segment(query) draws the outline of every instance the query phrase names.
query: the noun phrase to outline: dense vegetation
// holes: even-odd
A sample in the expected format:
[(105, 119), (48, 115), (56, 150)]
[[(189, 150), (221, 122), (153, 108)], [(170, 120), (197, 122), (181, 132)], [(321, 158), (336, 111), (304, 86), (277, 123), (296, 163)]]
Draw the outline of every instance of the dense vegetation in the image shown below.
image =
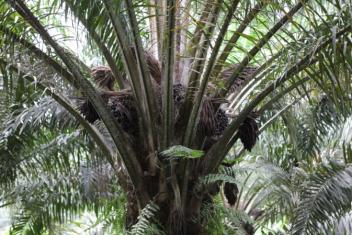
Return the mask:
[(11, 210), (11, 234), (232, 234), (352, 234), (352, 81), (352, 2), (347, 0), (246, 1), (208, 0), (204, 1), (182, 0), (101, 0), (5, 0), (0, 3), (0, 206)]

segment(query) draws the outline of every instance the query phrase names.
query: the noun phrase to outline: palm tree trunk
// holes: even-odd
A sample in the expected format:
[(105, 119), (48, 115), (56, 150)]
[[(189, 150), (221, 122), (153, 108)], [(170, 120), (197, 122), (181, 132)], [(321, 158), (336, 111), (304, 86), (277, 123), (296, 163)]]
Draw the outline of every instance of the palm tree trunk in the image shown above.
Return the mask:
[[(190, 167), (190, 173), (188, 179), (182, 179), (189, 182), (188, 185), (186, 197), (180, 206), (180, 198), (177, 197), (175, 193), (175, 187), (178, 187), (182, 194), (182, 188), (178, 186), (184, 181), (180, 180), (178, 172), (171, 173), (171, 166), (166, 166), (161, 168), (157, 175), (145, 175), (143, 179), (144, 188), (147, 192), (143, 192), (149, 195), (152, 200), (149, 204), (155, 204), (159, 209), (153, 216), (158, 222), (166, 233), (172, 235), (199, 235), (204, 233), (203, 228), (204, 226), (200, 217), (201, 208), (205, 201), (211, 204), (212, 202), (211, 196), (195, 187), (197, 175), (193, 173), (198, 171)], [(125, 189), (127, 188), (126, 195), (126, 203), (125, 207), (126, 213), (125, 225), (126, 229), (130, 229), (138, 222), (138, 218), (145, 206), (139, 200), (131, 182)], [(172, 175), (174, 178), (170, 179)]]

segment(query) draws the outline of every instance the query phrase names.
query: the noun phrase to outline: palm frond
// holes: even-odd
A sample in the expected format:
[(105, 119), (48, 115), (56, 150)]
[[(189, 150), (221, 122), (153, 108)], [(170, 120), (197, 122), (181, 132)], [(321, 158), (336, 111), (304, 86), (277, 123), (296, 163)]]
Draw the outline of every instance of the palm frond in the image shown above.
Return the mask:
[[(312, 56), (316, 55), (319, 52), (325, 48), (330, 45), (331, 40), (326, 38), (325, 41), (321, 42), (316, 48), (300, 60), (292, 67), (288, 70), (280, 77), (274, 82), (269, 83), (254, 99), (252, 99), (242, 111), (240, 116), (236, 118), (236, 120), (231, 123), (221, 138), (222, 140), (219, 141), (210, 149), (205, 157), (207, 159), (207, 164), (204, 168), (206, 173), (213, 165), (213, 167), (218, 165), (224, 156), (223, 154), (219, 159), (219, 151), (224, 150), (224, 154), (228, 152), (232, 145), (227, 145), (227, 148), (222, 144), (227, 143), (232, 143), (231, 139), (235, 140), (239, 136), (234, 135), (239, 126), (245, 119), (250, 112), (267, 96), (279, 86), (289, 79), (289, 78), (308, 66)], [(348, 32), (351, 26), (348, 25), (336, 34), (337, 36), (342, 37)], [(330, 37), (335, 37), (335, 35), (330, 35)]]
[[(101, 97), (97, 93), (91, 84), (85, 79), (83, 74), (77, 67), (73, 61), (67, 56), (62, 47), (60, 47), (56, 41), (52, 38), (48, 32), (40, 22), (22, 1), (8, 1), (9, 4), (20, 13), (23, 18), (36, 30), (49, 45), (53, 47), (56, 52), (64, 62), (69, 69), (77, 80), (81, 86), (83, 91), (90, 97), (90, 100), (101, 115), (104, 122), (108, 128), (110, 133), (111, 134), (127, 169), (133, 169), (129, 174), (137, 174), (131, 177), (135, 184), (141, 186), (140, 181), (142, 173), (138, 161), (135, 156), (132, 156), (133, 152), (129, 143), (126, 143), (125, 138), (121, 138), (121, 134), (123, 137), (123, 132), (119, 126), (115, 123), (111, 115), (104, 105)], [(146, 195), (139, 195), (146, 198), (142, 199), (147, 201)]]
[(157, 221), (155, 217), (156, 213), (159, 209), (157, 205), (151, 203), (146, 205), (143, 209), (138, 217), (138, 222), (134, 225), (133, 225), (131, 230), (131, 234), (141, 235), (148, 234), (165, 234), (160, 229), (158, 224), (156, 223)]
[(204, 155), (204, 152), (200, 150), (193, 150), (183, 146), (173, 146), (161, 152), (161, 154), (168, 157), (169, 158), (178, 158), (176, 157), (183, 158), (188, 158), (190, 159), (195, 158), (199, 158)]
[[(46, 231), (55, 231), (55, 223), (63, 223), (75, 219), (83, 212), (88, 209), (92, 210), (95, 209), (101, 199), (106, 198), (115, 197), (119, 194), (111, 188), (111, 193), (105, 190), (108, 186), (101, 184), (103, 179), (111, 183), (114, 179), (103, 174), (110, 174), (108, 170), (103, 173), (100, 168), (95, 169), (95, 176), (90, 173), (92, 169), (82, 167), (81, 172), (72, 170), (64, 175), (58, 174), (54, 177), (51, 173), (51, 177), (42, 172), (37, 179), (27, 176), (27, 180), (18, 180), (14, 188), (6, 193), (3, 199), (12, 202), (20, 201), (21, 203), (15, 205), (15, 211), (17, 210), (13, 218), (13, 224), (11, 230), (14, 234), (21, 234), (27, 230), (33, 230), (37, 233), (42, 233)], [(67, 192), (66, 188), (74, 189), (76, 193), (72, 194)], [(33, 195), (39, 196), (33, 199)], [(98, 190), (102, 190), (100, 195)], [(93, 195), (91, 192), (95, 192)]]
[(319, 224), (329, 223), (332, 218), (340, 216), (346, 211), (351, 210), (351, 193), (352, 169), (350, 165), (342, 166), (331, 162), (330, 164), (321, 166), (317, 169), (317, 171), (310, 176), (308, 182), (302, 190), (300, 198), (301, 198), (300, 202), (295, 212), (295, 218), (292, 227), (292, 233), (299, 234), (303, 232), (309, 234), (316, 234), (317, 231), (320, 231)]
[(163, 91), (162, 102), (164, 112), (163, 115), (163, 138), (162, 148), (165, 148), (169, 146), (173, 135), (172, 128), (174, 126), (172, 114), (174, 109), (173, 104), (174, 104), (173, 97), (173, 86), (174, 76), (173, 76), (175, 69), (174, 65), (175, 49), (175, 40), (176, 10), (176, 1), (167, 1), (166, 10), (167, 8), (167, 15), (166, 20), (165, 29), (168, 34), (164, 35), (163, 56), (162, 70), (163, 72), (162, 91)]

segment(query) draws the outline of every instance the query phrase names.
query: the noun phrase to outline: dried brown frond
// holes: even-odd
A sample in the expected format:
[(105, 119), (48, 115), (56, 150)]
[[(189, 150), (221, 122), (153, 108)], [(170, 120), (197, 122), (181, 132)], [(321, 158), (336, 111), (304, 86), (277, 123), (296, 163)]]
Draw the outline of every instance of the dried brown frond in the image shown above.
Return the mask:
[(100, 88), (110, 90), (114, 90), (115, 77), (114, 76), (110, 68), (105, 66), (97, 66), (92, 69), (91, 74), (94, 81), (98, 86)]
[(215, 117), (215, 113), (213, 103), (210, 101), (212, 100), (208, 98), (204, 100), (201, 111), (200, 116), (200, 118), (198, 126), (198, 130), (206, 136), (210, 136), (213, 135), (216, 127)]
[(145, 50), (146, 63), (147, 61), (148, 68), (151, 75), (158, 84), (162, 83), (161, 82), (161, 67), (159, 61), (150, 53), (146, 51)]
[[(236, 78), (233, 85), (231, 87), (229, 91), (230, 93), (234, 93), (236, 94), (241, 90), (244, 83), (249, 80), (250, 77), (256, 72), (257, 68), (255, 67), (246, 66), (242, 71)], [(239, 66), (239, 64), (234, 64), (223, 70), (220, 75), (220, 79), (225, 82), (227, 82), (233, 73)]]
[[(155, 58), (151, 52), (145, 50), (144, 53), (146, 61), (150, 74), (154, 80), (155, 81), (159, 84), (161, 83), (161, 67), (159, 61)], [(135, 52), (136, 52), (134, 47), (131, 47), (132, 52), (133, 50), (134, 59), (136, 60)]]

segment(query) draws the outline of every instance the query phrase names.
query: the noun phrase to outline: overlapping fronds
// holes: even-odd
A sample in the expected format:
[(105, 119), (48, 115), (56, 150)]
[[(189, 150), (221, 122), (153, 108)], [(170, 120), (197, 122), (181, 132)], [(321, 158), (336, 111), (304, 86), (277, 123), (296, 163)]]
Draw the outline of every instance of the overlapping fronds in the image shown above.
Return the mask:
[[(318, 145), (319, 152), (312, 153), (307, 156), (302, 156), (294, 140), (287, 136), (286, 132), (291, 130), (281, 131), (283, 123), (277, 122), (268, 130), (264, 132), (260, 139), (260, 143), (255, 152), (246, 156), (247, 160), (252, 161), (257, 161), (264, 158), (274, 163), (273, 167), (268, 167), (268, 170), (263, 172), (263, 176), (261, 176), (261, 170), (256, 170), (256, 174), (253, 175), (254, 181), (261, 180), (264, 175), (269, 181), (265, 184), (259, 185), (259, 191), (251, 191), (251, 189), (243, 201), (251, 201), (247, 198), (255, 198), (254, 204), (262, 208), (264, 213), (256, 223), (260, 227), (263, 232), (267, 231), (262, 224), (270, 224), (274, 221), (283, 219), (287, 220), (287, 224), (292, 226), (284, 226), (275, 231), (288, 232), (291, 228), (293, 234), (318, 234), (340, 233), (336, 231), (348, 231), (350, 224), (348, 218), (344, 219), (344, 215), (349, 213), (351, 209), (350, 193), (350, 156), (351, 154), (349, 145), (341, 139), (341, 135), (344, 131), (344, 126), (348, 126), (348, 120), (346, 123), (334, 124), (334, 131), (325, 132), (320, 134), (322, 143)], [(244, 182), (250, 187), (252, 187), (249, 181), (238, 178), (238, 185)], [(278, 136), (274, 131), (280, 131)], [(310, 111), (311, 107), (304, 107)], [(263, 165), (262, 169), (266, 169), (267, 167)], [(336, 227), (340, 222), (340, 228)], [(328, 130), (331, 127), (327, 125)], [(319, 113), (315, 116), (319, 117)]]
[[(94, 210), (101, 199), (105, 197), (114, 197), (115, 192), (109, 190), (107, 185), (111, 183), (113, 169), (101, 160), (97, 161), (101, 153), (84, 130), (79, 130), (77, 121), (51, 97), (42, 95), (46, 93), (41, 84), (29, 79), (20, 71), (14, 72), (9, 64), (5, 68), (3, 75), (10, 85), (3, 90), (8, 102), (14, 104), (8, 107), (6, 115), (2, 119), (2, 132), (0, 136), (1, 180), (1, 199), (2, 204), (13, 206), (14, 210), (13, 224), (10, 230), (15, 234), (27, 231), (36, 234), (53, 229), (56, 223), (61, 223), (77, 217), (85, 210)], [(39, 78), (43, 75), (37, 70), (31, 70), (32, 74)], [(73, 194), (69, 193), (68, 189), (77, 191)]]
[(131, 234), (141, 235), (148, 234), (152, 235), (162, 234), (166, 234), (160, 229), (159, 225), (160, 226), (157, 222), (158, 221), (156, 215), (157, 211), (159, 210), (158, 206), (152, 203), (146, 206), (141, 212), (138, 217), (138, 222), (134, 225), (133, 225), (131, 230)]
[(331, 218), (338, 217), (344, 214), (344, 212), (351, 210), (351, 200), (350, 200), (352, 192), (351, 190), (352, 170), (350, 165), (342, 166), (331, 162), (329, 165), (322, 166), (317, 169), (317, 171), (312, 174), (300, 193), (300, 201), (296, 210), (295, 211), (295, 219), (293, 220), (292, 233), (297, 234), (305, 233), (310, 234), (315, 234), (321, 229), (319, 225), (330, 223)]
[[(7, 192), (3, 194), (1, 200), (6, 203), (13, 204), (14, 214), (11, 230), (14, 234), (21, 234), (28, 230), (39, 234), (50, 230), (55, 231), (55, 224), (64, 223), (79, 217), (86, 210), (96, 211), (97, 214), (99, 210), (97, 206), (103, 198), (109, 199), (119, 197), (118, 189), (111, 188), (109, 185), (114, 181), (109, 172), (111, 169), (102, 171), (102, 167), (92, 168), (82, 166), (80, 170), (78, 171), (72, 169), (64, 174), (47, 174), (43, 172), (36, 177), (32, 177), (28, 175), (26, 180), (19, 180), (13, 188)], [(68, 193), (67, 188), (76, 192), (74, 193)]]
[(253, 234), (254, 230), (252, 226), (253, 220), (244, 212), (240, 210), (224, 208), (220, 205), (216, 204), (216, 205), (205, 204), (203, 209), (201, 213), (200, 220), (206, 221), (206, 229), (205, 227), (206, 234), (211, 234), (218, 235), (230, 233), (241, 234)]

